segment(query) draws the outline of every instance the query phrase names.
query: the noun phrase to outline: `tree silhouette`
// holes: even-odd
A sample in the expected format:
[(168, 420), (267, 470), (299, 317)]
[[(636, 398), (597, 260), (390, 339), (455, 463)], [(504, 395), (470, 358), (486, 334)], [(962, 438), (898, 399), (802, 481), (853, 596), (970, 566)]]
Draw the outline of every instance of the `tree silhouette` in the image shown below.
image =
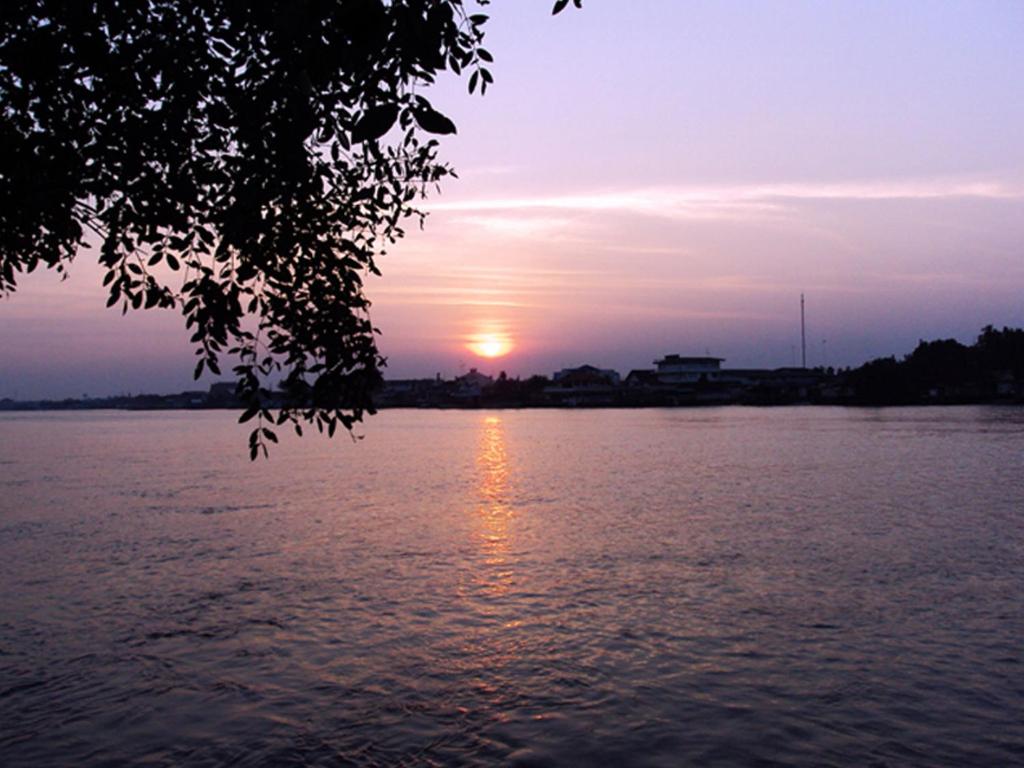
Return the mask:
[[(219, 375), (222, 355), (230, 356), (246, 410), (241, 420), (257, 419), (249, 440), (252, 458), (276, 438), (272, 425), (310, 423), (333, 435), (339, 423), (348, 429), (372, 408), (370, 392), (380, 382), (382, 365), (362, 281), (366, 273), (379, 274), (375, 259), (402, 236), (408, 219), (423, 224), (415, 203), (453, 171), (438, 158), (436, 135), (455, 133), (455, 125), (420, 92), (444, 70), (468, 77), (469, 92), (487, 90), (491, 55), (481, 46), (486, 15), (469, 12), (459, 0), (3, 0), (0, 17), (0, 295), (15, 291), (18, 275), (42, 266), (63, 272), (81, 248), (98, 247), (111, 307), (180, 309), (197, 352), (196, 378), (206, 369)], [(266, 407), (267, 385), (276, 376), (290, 399), (276, 416)], [(569, 0), (557, 0), (553, 13), (563, 11)]]
[[(1024, 330), (1004, 327), (1001, 331), (990, 325), (983, 328), (974, 345), (966, 346), (953, 339), (920, 341), (917, 347), (899, 362), (893, 357), (876, 359), (846, 373), (846, 378), (853, 391), (855, 401), (877, 405), (931, 402), (980, 402), (1014, 397), (1013, 389), (1024, 377)], [(1000, 384), (1009, 384), (1010, 391), (1000, 391)]]

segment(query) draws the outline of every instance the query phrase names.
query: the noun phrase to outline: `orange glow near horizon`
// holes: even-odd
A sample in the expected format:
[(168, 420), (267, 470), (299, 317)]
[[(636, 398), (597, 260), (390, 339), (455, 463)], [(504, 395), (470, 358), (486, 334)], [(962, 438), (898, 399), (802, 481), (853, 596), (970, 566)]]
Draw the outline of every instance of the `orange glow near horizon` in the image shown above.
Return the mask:
[(471, 337), (467, 345), (468, 350), (481, 357), (491, 359), (498, 358), (507, 355), (513, 348), (512, 342), (506, 335), (495, 333), (482, 333)]

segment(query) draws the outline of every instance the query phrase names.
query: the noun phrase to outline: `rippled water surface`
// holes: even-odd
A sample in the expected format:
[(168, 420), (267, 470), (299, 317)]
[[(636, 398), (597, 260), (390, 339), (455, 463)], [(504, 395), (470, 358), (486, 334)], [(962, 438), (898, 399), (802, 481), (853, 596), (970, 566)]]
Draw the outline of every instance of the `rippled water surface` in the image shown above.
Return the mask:
[(85, 765), (840, 765), (1004, 766), (1024, 762), (1024, 409), (972, 408), (859, 410), (726, 408), (697, 410), (384, 412), (367, 422), (364, 441), (285, 440), (268, 462), (248, 463), (244, 429), (227, 413), (117, 413), (9, 414), (0, 417), (0, 763), (6, 766)]

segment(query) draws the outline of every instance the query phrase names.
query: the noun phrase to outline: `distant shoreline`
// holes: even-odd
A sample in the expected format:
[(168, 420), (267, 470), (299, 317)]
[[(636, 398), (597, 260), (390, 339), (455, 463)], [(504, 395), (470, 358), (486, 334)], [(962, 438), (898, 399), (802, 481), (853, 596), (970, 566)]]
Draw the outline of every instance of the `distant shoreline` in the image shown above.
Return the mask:
[[(589, 365), (563, 369), (548, 377), (537, 375), (524, 379), (508, 377), (503, 371), (496, 379), (475, 369), (454, 379), (433, 378), (381, 380), (370, 396), (359, 403), (365, 411), (398, 408), (453, 410), (545, 408), (575, 409), (640, 408), (688, 408), (727, 405), (774, 406), (811, 405), (853, 406), (1024, 405), (1024, 330), (986, 326), (971, 347), (950, 339), (921, 343), (900, 361), (894, 357), (874, 359), (855, 369), (809, 368), (725, 369), (722, 358), (669, 355), (655, 361), (656, 369), (633, 369), (623, 379), (617, 371)], [(150, 394), (20, 401), (9, 398), (0, 399), (0, 411), (131, 410), (245, 410), (232, 381), (219, 381), (205, 389), (166, 395)], [(260, 390), (259, 405), (268, 409), (307, 407), (302, 394)], [(341, 400), (336, 406), (317, 406), (350, 410)]]
[[(979, 401), (879, 403), (859, 402), (810, 402), (764, 403), (739, 402), (667, 404), (509, 404), (491, 403), (475, 405), (406, 405), (384, 406), (376, 408), (377, 412), (402, 410), (413, 411), (564, 410), (571, 411), (624, 410), (688, 410), (737, 407), (756, 409), (801, 408), (849, 408), (872, 409), (907, 408), (943, 408), (979, 406), (1018, 408), (1024, 407), (1024, 400), (980, 400)], [(13, 406), (7, 405), (0, 406), (0, 413), (49, 413), (102, 411), (127, 413), (138, 412), (237, 412), (239, 408), (232, 406), (189, 407), (143, 407), (40, 405), (28, 403)], [(279, 410), (275, 406), (269, 410)]]

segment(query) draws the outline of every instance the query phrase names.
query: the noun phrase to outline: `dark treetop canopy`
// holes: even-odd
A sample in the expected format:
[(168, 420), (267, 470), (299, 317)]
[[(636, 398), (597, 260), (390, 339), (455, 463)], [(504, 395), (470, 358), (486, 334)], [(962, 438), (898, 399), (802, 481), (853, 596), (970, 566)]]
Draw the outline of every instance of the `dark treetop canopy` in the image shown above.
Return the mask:
[[(367, 272), (377, 274), (374, 258), (402, 236), (405, 219), (423, 219), (414, 202), (452, 171), (437, 159), (437, 142), (427, 135), (455, 133), (455, 125), (418, 92), (444, 70), (467, 75), (470, 92), (490, 84), (490, 55), (481, 45), (486, 16), (469, 12), (460, 0), (3, 0), (0, 17), (0, 294), (14, 291), (18, 275), (42, 265), (62, 272), (80, 248), (98, 245), (111, 306), (180, 308), (197, 349), (196, 377), (206, 368), (218, 374), (221, 355), (232, 356), (240, 394), (249, 406), (242, 420), (258, 419), (249, 443), (253, 457), (275, 436), (269, 426), (290, 422), (300, 434), (303, 420), (333, 434), (339, 422), (349, 428), (371, 409), (370, 391), (379, 383), (382, 364), (361, 281)], [(269, 378), (279, 376), (289, 404), (275, 416), (263, 407)]]

